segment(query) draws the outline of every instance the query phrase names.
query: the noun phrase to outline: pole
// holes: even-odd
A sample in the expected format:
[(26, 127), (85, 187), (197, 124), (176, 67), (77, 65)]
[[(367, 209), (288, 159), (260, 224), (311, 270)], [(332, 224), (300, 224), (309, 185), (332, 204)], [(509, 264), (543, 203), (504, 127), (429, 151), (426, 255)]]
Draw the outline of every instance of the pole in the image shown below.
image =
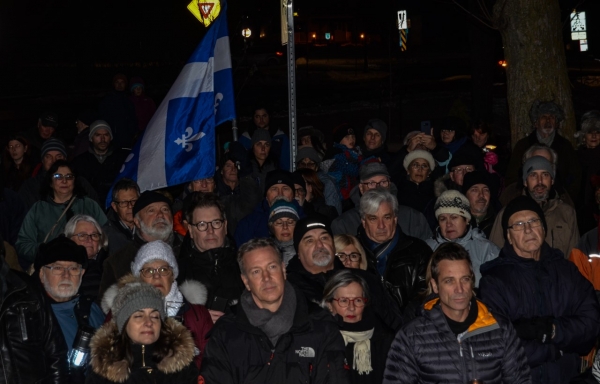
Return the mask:
[(237, 123), (237, 119), (233, 119), (232, 121), (232, 125), (233, 141), (238, 141), (238, 132)]
[(287, 0), (287, 29), (288, 36), (287, 49), (288, 71), (288, 90), (289, 112), (290, 153), (290, 169), (292, 172), (295, 170), (297, 141), (296, 136), (296, 90), (295, 61), (294, 23), (293, 14), (293, 0)]

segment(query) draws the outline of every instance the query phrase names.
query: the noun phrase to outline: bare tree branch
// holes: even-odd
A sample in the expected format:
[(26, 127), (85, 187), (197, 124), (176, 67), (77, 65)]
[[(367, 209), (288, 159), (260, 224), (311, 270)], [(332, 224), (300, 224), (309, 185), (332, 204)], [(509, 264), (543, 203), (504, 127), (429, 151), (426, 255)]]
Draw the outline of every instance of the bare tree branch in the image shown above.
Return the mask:
[(453, 0), (453, 3), (456, 5), (469, 15), (480, 22), (481, 23), (491, 29), (498, 29), (483, 20), (479, 17), (471, 12), (455, 0)]

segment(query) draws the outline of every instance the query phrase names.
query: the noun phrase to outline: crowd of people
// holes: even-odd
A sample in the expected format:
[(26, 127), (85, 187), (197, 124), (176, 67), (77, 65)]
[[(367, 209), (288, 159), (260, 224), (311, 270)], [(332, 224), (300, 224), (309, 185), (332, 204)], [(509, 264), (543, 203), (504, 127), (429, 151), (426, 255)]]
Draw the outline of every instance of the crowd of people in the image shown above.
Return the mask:
[[(600, 217), (600, 110), (582, 115), (576, 150), (560, 132), (563, 110), (553, 102), (535, 102), (531, 108), (532, 133), (517, 143), (510, 157), (496, 144), (493, 127), (482, 122), (469, 126), (456, 116), (433, 121), (431, 132), (410, 131), (397, 154), (387, 151), (388, 126), (380, 119), (366, 119), (365, 127), (345, 123), (329, 131), (306, 127), (299, 130), (296, 169), (291, 173), (289, 137), (271, 124), (269, 110), (260, 104), (254, 111), (252, 128), (242, 134), (239, 141), (228, 143), (213, 176), (188, 182), (175, 196), (171, 190), (141, 192), (135, 180), (116, 179), (129, 147), (151, 118), (155, 104), (145, 96), (143, 79), (130, 79), (132, 96), (126, 96), (127, 79), (119, 74), (114, 80), (114, 91), (102, 101), (97, 111), (84, 111), (77, 120), (77, 139), (69, 145), (54, 137), (59, 117), (44, 112), (34, 130), (9, 136), (4, 155), (0, 269), (2, 374), (6, 383), (527, 383), (600, 383), (600, 358), (595, 354), (600, 333), (598, 221)], [(102, 209), (109, 193), (110, 207)], [(333, 134), (328, 143), (323, 132)]]

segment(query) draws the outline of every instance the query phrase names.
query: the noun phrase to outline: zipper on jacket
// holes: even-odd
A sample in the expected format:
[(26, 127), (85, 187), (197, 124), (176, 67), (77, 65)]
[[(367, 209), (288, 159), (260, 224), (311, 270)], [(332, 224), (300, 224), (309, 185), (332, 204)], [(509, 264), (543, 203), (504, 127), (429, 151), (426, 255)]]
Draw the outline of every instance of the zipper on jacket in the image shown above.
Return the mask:
[(28, 340), (28, 334), (27, 329), (25, 316), (23, 306), (19, 306), (19, 322), (21, 330), (22, 338), (23, 342)]
[(270, 354), (269, 361), (267, 363), (268, 366), (270, 366), (272, 361), (273, 361), (274, 357), (274, 351), (276, 350), (272, 349), (271, 352), (271, 356)]

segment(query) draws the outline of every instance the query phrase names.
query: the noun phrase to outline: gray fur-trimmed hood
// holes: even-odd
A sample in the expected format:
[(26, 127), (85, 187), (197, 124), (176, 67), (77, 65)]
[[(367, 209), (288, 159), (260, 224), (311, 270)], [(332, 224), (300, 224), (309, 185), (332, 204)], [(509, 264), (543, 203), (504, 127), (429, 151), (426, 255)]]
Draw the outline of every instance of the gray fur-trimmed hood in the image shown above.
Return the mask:
[[(119, 337), (118, 327), (114, 321), (110, 321), (102, 326), (95, 334), (92, 339), (90, 344), (91, 348), (91, 363), (93, 371), (100, 376), (112, 382), (124, 382), (129, 378), (130, 370), (129, 363), (125, 360), (116, 360), (113, 349)], [(187, 328), (177, 321), (171, 318), (167, 318), (164, 324), (168, 337), (173, 342), (171, 343), (172, 353), (164, 358), (157, 364), (157, 368), (162, 372), (166, 374), (171, 374), (181, 371), (185, 368), (193, 361), (194, 355), (194, 341), (190, 332)]]
[[(207, 288), (200, 282), (193, 280), (186, 280), (180, 285), (178, 285), (179, 290), (187, 301), (192, 304), (205, 305), (207, 301), (208, 293)], [(106, 315), (111, 309), (115, 298), (118, 292), (119, 288), (133, 280), (139, 279), (130, 274), (123, 277), (116, 283), (107, 289), (102, 298), (101, 303), (101, 308)]]

